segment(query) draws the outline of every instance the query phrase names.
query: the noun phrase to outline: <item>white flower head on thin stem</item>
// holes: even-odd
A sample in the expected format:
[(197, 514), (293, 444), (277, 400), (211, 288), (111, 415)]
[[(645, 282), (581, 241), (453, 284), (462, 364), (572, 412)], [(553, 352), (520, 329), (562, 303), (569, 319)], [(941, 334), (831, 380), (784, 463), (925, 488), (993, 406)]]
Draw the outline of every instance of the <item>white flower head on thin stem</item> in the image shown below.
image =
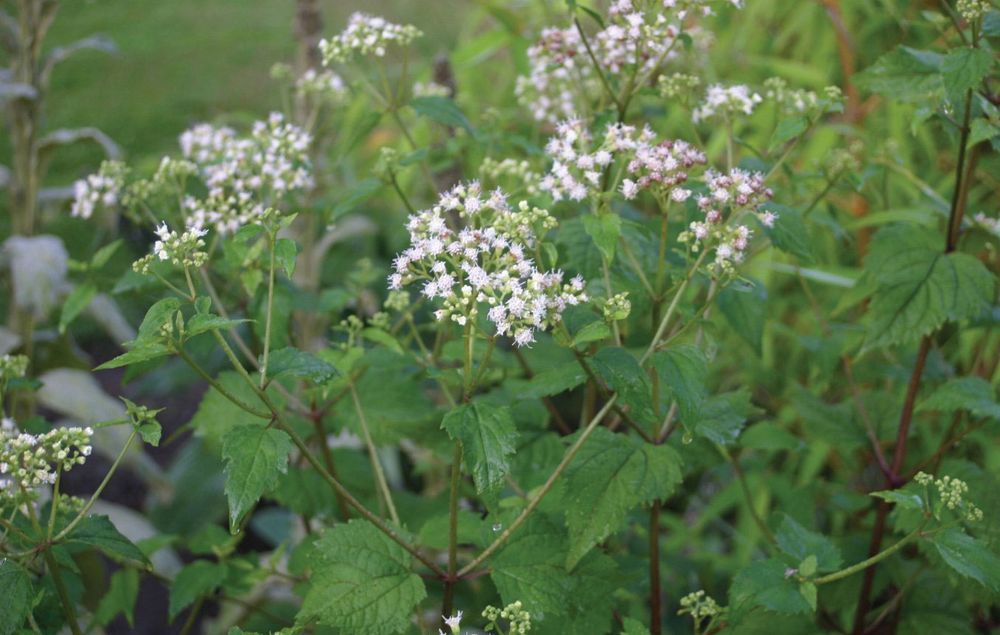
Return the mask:
[(333, 38), (320, 40), (319, 47), (324, 59), (324, 64), (349, 61), (354, 55), (372, 55), (380, 58), (386, 56), (389, 45), (406, 46), (423, 34), (413, 25), (400, 25), (392, 23), (381, 17), (357, 12), (350, 16), (346, 29)]
[(451, 631), (454, 635), (458, 635), (460, 632), (460, 625), (463, 613), (460, 609), (456, 614), (450, 617), (442, 616), (446, 625), (450, 628)]
[(724, 86), (720, 84), (712, 84), (708, 89), (705, 98), (700, 106), (696, 108), (692, 114), (692, 119), (696, 123), (718, 116), (723, 117), (730, 117), (737, 114), (747, 116), (751, 115), (756, 105), (762, 101), (762, 97), (747, 86), (743, 85)]

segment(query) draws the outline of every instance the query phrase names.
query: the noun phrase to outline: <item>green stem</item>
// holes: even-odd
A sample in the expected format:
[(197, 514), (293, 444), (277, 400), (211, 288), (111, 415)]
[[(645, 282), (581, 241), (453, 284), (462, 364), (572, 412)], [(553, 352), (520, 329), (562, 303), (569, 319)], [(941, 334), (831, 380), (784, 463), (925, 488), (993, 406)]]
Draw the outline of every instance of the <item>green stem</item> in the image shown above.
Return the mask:
[(245, 411), (255, 416), (266, 419), (271, 419), (270, 414), (247, 404), (238, 397), (231, 393), (214, 378), (210, 375), (192, 358), (182, 348), (178, 348), (177, 351), (179, 357), (185, 362), (214, 389), (227, 399)]
[(820, 585), (830, 583), (847, 577), (868, 568), (889, 557), (904, 547), (916, 537), (920, 536), (926, 523), (926, 522), (919, 527), (907, 535), (898, 542), (890, 547), (867, 559), (856, 564), (836, 572), (812, 580), (813, 584)]
[(267, 304), (265, 322), (265, 331), (263, 345), (262, 359), (260, 367), (260, 387), (262, 388), (266, 385), (268, 360), (270, 347), (271, 336), (276, 260), (276, 234), (272, 230), (269, 235), (269, 242), (270, 254), (268, 287)]
[(70, 523), (53, 538), (53, 542), (57, 542), (61, 540), (66, 536), (84, 519), (96, 502), (106, 487), (117, 470), (132, 444), (137, 435), (137, 431), (134, 427), (132, 432), (121, 450), (115, 459), (102, 481), (77, 515)]
[(50, 550), (46, 549), (43, 552), (43, 557), (50, 574), (58, 596), (63, 607), (65, 616), (69, 627), (73, 635), (82, 635), (83, 633), (79, 624), (75, 609), (71, 601), (66, 587), (59, 570), (58, 565)]
[(651, 342), (639, 360), (642, 365), (656, 349), (658, 343), (665, 333), (671, 319), (687, 286), (694, 276), (709, 251), (703, 250), (694, 264), (689, 270), (687, 274), (677, 290), (666, 312), (663, 317)]
[(399, 526), (400, 521), (378, 454), (371, 436), (366, 417), (353, 381), (350, 385), (350, 390), (355, 409), (362, 431), (364, 439), (382, 496), (388, 509), (391, 520)]
[(611, 87), (594, 53), (584, 30), (578, 19), (574, 17), (573, 21), (583, 43), (594, 68), (605, 90), (612, 100), (620, 113), (624, 112), (623, 105)]
[(559, 464), (542, 487), (507, 529), (474, 559), (457, 572), (458, 577), (464, 576), (478, 567), (508, 540), (539, 504), (571, 462), (585, 442), (614, 405), (618, 394), (614, 394), (595, 415), (579, 435), (576, 440), (566, 453)]
[(721, 445), (717, 445), (718, 450), (731, 465), (739, 483), (743, 495), (748, 509), (755, 523), (769, 542), (773, 545), (777, 542), (775, 536), (756, 510), (753, 497), (742, 469), (736, 459)]
[(461, 444), (456, 441), (454, 445), (450, 483), (449, 514), (448, 570), (444, 586), (444, 596), (442, 606), (442, 617), (450, 616), (453, 608), (454, 590), (458, 578), (456, 574), (457, 570), (458, 514), (459, 488), (461, 474), (462, 454)]

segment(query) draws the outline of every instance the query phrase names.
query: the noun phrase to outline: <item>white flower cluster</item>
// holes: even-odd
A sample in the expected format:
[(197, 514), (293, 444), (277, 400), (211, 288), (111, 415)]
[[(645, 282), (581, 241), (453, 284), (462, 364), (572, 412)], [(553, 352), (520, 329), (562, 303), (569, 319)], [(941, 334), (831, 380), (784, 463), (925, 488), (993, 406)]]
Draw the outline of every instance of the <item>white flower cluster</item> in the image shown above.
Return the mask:
[[(394, 272), (388, 278), (389, 289), (396, 290), (418, 281), (423, 281), (422, 293), (426, 298), (442, 300), (442, 307), (434, 313), (437, 320), (451, 320), (463, 326), (476, 318), (482, 306), (499, 336), (512, 336), (516, 345), (525, 346), (534, 341), (534, 333), (558, 323), (565, 307), (587, 301), (583, 280), (578, 277), (564, 284), (562, 271), (540, 271), (527, 253), (536, 246), (540, 234), (555, 226), (556, 222), (545, 210), (531, 207), (523, 200), (515, 209), (509, 204), (504, 193), (499, 188), (485, 197), (480, 185), (474, 182), (459, 185), (442, 195), (436, 206), (410, 216), (407, 223), (411, 245), (394, 260)], [(449, 219), (456, 216), (466, 224), (457, 230), (449, 225)]]
[(634, 127), (617, 124), (609, 124), (601, 144), (595, 148), (593, 136), (582, 119), (575, 118), (559, 122), (556, 128), (556, 134), (547, 142), (545, 150), (553, 162), (550, 171), (541, 181), (540, 188), (550, 194), (555, 202), (565, 199), (580, 201), (599, 191), (603, 170), (614, 161), (614, 151), (634, 147)]
[(222, 234), (233, 233), (245, 224), (259, 219), (266, 212), (268, 201), (311, 186), (313, 182), (308, 152), (312, 137), (298, 126), (285, 121), (284, 116), (275, 112), (265, 121), (255, 122), (250, 137), (240, 137), (230, 128), (199, 124), (181, 135), (180, 144), (184, 157), (195, 163), (208, 189), (208, 196), (203, 201), (189, 195), (184, 201), (188, 227), (198, 229), (212, 225)]
[(647, 128), (638, 138), (627, 168), (630, 177), (622, 180), (622, 192), (626, 199), (634, 199), (641, 190), (652, 189), (676, 202), (683, 202), (689, 198), (691, 191), (681, 186), (689, 177), (688, 171), (693, 167), (706, 164), (707, 160), (703, 152), (681, 140), (666, 140), (656, 143), (652, 131)]
[(381, 17), (368, 15), (357, 11), (349, 17), (347, 27), (337, 37), (320, 40), (319, 46), (324, 58), (324, 63), (329, 64), (334, 61), (347, 62), (354, 54), (367, 55), (371, 54), (377, 57), (385, 57), (389, 45), (405, 46), (423, 34), (416, 27), (409, 25), (400, 25), (389, 22)]
[(0, 492), (13, 493), (12, 489), (27, 490), (46, 484), (54, 483), (58, 471), (69, 471), (76, 465), (82, 465), (91, 452), (90, 440), (93, 434), (93, 428), (67, 427), (54, 429), (39, 435), (21, 432), (13, 420), (5, 417), (0, 424)]
[(681, 233), (678, 240), (689, 245), (694, 251), (715, 248), (715, 256), (710, 268), (717, 273), (731, 272), (734, 265), (742, 262), (752, 234), (751, 228), (736, 223), (746, 212), (755, 213), (762, 224), (768, 227), (772, 226), (777, 217), (772, 211), (759, 212), (759, 206), (771, 198), (772, 192), (764, 183), (763, 174), (749, 172), (736, 168), (725, 174), (709, 170), (705, 174), (705, 183), (709, 191), (708, 195), (698, 196), (697, 206), (705, 216), (705, 221), (692, 221), (687, 231)]
[(104, 209), (111, 209), (118, 205), (121, 191), (124, 186), (127, 169), (125, 165), (118, 161), (104, 161), (97, 172), (75, 182), (73, 187), (74, 193), (74, 198), (71, 208), (71, 216), (89, 220), (97, 210)]
[(691, 593), (683, 597), (680, 601), (681, 608), (678, 612), (679, 615), (690, 614), (693, 619), (697, 621), (706, 618), (710, 618), (717, 615), (721, 612), (721, 608), (714, 599), (706, 594), (704, 590), (700, 590)]
[(956, 4), (956, 10), (964, 19), (970, 22), (981, 19), (984, 15), (990, 11), (991, 7), (989, 0), (958, 0)]
[(136, 272), (144, 274), (148, 273), (152, 264), (156, 260), (167, 262), (180, 267), (201, 267), (208, 259), (203, 238), (207, 234), (207, 230), (194, 227), (188, 228), (182, 233), (169, 229), (165, 222), (155, 229), (158, 239), (154, 244), (153, 253), (146, 256), (133, 264), (133, 268)]
[(29, 363), (29, 358), (24, 355), (15, 355), (5, 354), (0, 357), (0, 381), (24, 377), (27, 371)]
[(724, 86), (719, 84), (714, 84), (708, 87), (706, 96), (701, 105), (696, 108), (692, 114), (693, 121), (697, 123), (716, 116), (727, 117), (736, 114), (751, 115), (756, 105), (762, 101), (762, 97), (745, 85)]
[(310, 67), (295, 80), (295, 89), (299, 94), (332, 103), (340, 103), (346, 98), (347, 88), (342, 78), (336, 73), (330, 70), (318, 71)]
[[(575, 26), (566, 29), (550, 28), (543, 30), (537, 43), (528, 49), (530, 73), (517, 79), (516, 92), (519, 103), (530, 110), (535, 120), (552, 124), (582, 112), (584, 104), (597, 98), (604, 90), (593, 67), (595, 62), (604, 76), (615, 83), (651, 78), (667, 62), (681, 54), (683, 47), (676, 46), (677, 38), (685, 28), (685, 21), (694, 15), (711, 15), (711, 0), (662, 0), (662, 4), (648, 0), (614, 0), (609, 7), (607, 26), (586, 39), (591, 45), (591, 52)], [(687, 27), (688, 33), (697, 33), (697, 27)], [(741, 2), (732, 0), (733, 5), (739, 7)]]

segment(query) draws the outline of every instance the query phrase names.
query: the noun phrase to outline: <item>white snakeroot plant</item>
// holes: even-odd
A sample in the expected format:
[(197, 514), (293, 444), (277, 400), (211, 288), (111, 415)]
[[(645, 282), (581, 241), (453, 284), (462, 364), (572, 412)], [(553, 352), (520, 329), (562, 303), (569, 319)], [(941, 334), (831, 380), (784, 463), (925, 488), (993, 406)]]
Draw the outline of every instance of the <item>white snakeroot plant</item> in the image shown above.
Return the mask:
[(709, 87), (702, 103), (692, 113), (692, 120), (697, 123), (716, 117), (726, 118), (740, 114), (746, 116), (751, 115), (758, 104), (762, 102), (763, 98), (746, 85), (736, 85), (726, 86), (719, 84), (714, 84)]
[[(517, 346), (530, 345), (537, 330), (545, 330), (559, 322), (564, 308), (589, 300), (580, 277), (564, 282), (562, 271), (541, 271), (534, 257), (540, 236), (557, 224), (547, 211), (522, 202), (512, 208), (501, 189), (485, 195), (477, 182), (459, 185), (442, 195), (436, 206), (410, 216), (407, 222), (411, 246), (395, 257), (393, 274), (388, 277), (389, 288), (395, 290), (422, 281), (421, 292), (427, 299), (440, 300), (442, 307), (434, 312), (437, 320), (450, 320), (464, 326), (485, 310), (497, 336), (511, 336)], [(462, 224), (456, 226), (454, 217)]]

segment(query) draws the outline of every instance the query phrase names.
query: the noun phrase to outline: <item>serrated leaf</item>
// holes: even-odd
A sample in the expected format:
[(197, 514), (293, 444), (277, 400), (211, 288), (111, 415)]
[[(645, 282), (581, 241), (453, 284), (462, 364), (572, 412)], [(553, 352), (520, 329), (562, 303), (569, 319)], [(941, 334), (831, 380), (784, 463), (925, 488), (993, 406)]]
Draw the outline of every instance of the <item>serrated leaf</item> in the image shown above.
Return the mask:
[(125, 558), (144, 563), (148, 562), (144, 554), (127, 538), (118, 531), (107, 516), (99, 515), (92, 515), (83, 519), (65, 538), (67, 544), (80, 544), (95, 547), (107, 555), (117, 558)]
[(178, 573), (171, 586), (168, 611), (171, 622), (183, 610), (200, 598), (212, 594), (224, 582), (226, 575), (226, 566), (222, 563), (205, 560), (198, 560), (186, 566)]
[(311, 353), (291, 347), (287, 347), (270, 352), (268, 360), (267, 371), (268, 377), (273, 378), (284, 376), (307, 379), (316, 383), (324, 383), (338, 374), (335, 367)]
[(976, 417), (1000, 419), (1000, 404), (996, 402), (995, 392), (991, 384), (981, 377), (964, 377), (952, 379), (936, 389), (933, 393), (918, 406), (918, 411), (953, 412), (963, 410), (970, 412)]
[(192, 337), (216, 329), (229, 329), (248, 321), (244, 319), (229, 319), (210, 313), (199, 313), (191, 317), (185, 325), (185, 332), (188, 337)]
[(226, 484), (225, 490), (229, 505), (230, 532), (235, 532), (242, 518), (257, 502), (263, 493), (273, 488), (277, 483), (279, 475), (286, 473), (289, 454), (292, 448), (291, 438), (284, 432), (274, 428), (246, 425), (232, 428), (223, 438), (222, 456), (225, 463)]
[(586, 373), (577, 362), (569, 362), (564, 364), (547, 369), (539, 373), (530, 379), (525, 389), (518, 393), (521, 398), (538, 398), (556, 395), (571, 390), (584, 383), (587, 377)]
[(659, 374), (661, 385), (665, 390), (665, 395), (677, 401), (681, 421), (687, 424), (693, 424), (696, 420), (707, 395), (706, 381), (708, 372), (707, 359), (700, 349), (691, 345), (680, 345), (671, 347), (655, 354), (652, 359), (653, 364)]
[(901, 46), (881, 56), (872, 66), (854, 76), (853, 80), (862, 90), (878, 93), (899, 101), (922, 103), (926, 102), (933, 103), (940, 99), (944, 87), (940, 70), (943, 58), (940, 54)]
[(565, 557), (567, 546), (565, 531), (542, 514), (533, 514), (511, 538), (507, 544), (490, 559), (490, 577), (504, 602), (521, 601), (533, 610), (556, 616), (565, 615), (567, 600), (565, 589), (566, 578)]
[(594, 546), (619, 529), (629, 511), (637, 506), (668, 497), (681, 481), (681, 459), (673, 449), (665, 445), (656, 446), (640, 442), (624, 435), (615, 434), (604, 428), (597, 428), (579, 451), (575, 459), (566, 470), (566, 518), (570, 536), (570, 547), (567, 556), (567, 567), (572, 568)]
[(426, 117), (438, 123), (451, 127), (461, 127), (471, 134), (475, 133), (473, 127), (465, 115), (452, 99), (439, 96), (425, 96), (412, 99), (410, 105), (418, 115)]
[(748, 286), (740, 286), (732, 285), (723, 290), (718, 296), (716, 302), (727, 321), (740, 337), (750, 344), (759, 356), (762, 352), (762, 345), (766, 308), (767, 294), (763, 286), (759, 284), (755, 284)]
[(639, 621), (633, 618), (625, 618), (623, 622), (623, 628), (622, 635), (650, 635), (649, 629)]
[(32, 589), (31, 580), (27, 572), (19, 565), (10, 559), (4, 558), (0, 563), (0, 596), (3, 600), (4, 609), (0, 613), (0, 635), (10, 635), (19, 631), (32, 607)]
[(948, 565), (962, 576), (975, 580), (995, 593), (1000, 593), (1000, 558), (986, 547), (982, 542), (966, 534), (959, 529), (950, 529), (933, 535), (932, 541), (937, 551)]
[(730, 604), (733, 608), (744, 608), (748, 606), (758, 606), (778, 613), (787, 614), (809, 613), (812, 609), (810, 603), (801, 593), (798, 582), (794, 576), (787, 575), (788, 567), (782, 561), (773, 558), (768, 560), (753, 562), (735, 575), (729, 592)]
[[(797, 561), (804, 561), (811, 556), (815, 558), (815, 568), (812, 573), (817, 571), (828, 572), (837, 570), (843, 561), (839, 549), (825, 536), (807, 529), (801, 525), (790, 516), (785, 515), (775, 534), (776, 541), (779, 549)], [(813, 575), (804, 571), (799, 571), (805, 576)]]
[(94, 620), (99, 624), (105, 626), (120, 614), (124, 616), (130, 627), (134, 627), (134, 611), (139, 589), (139, 578), (138, 571), (133, 568), (124, 568), (115, 572), (111, 577), (108, 589), (102, 598), (94, 615)]
[(865, 268), (876, 280), (877, 289), (869, 308), (871, 320), (865, 342), (865, 349), (909, 343), (936, 330), (947, 321), (956, 321), (978, 316), (989, 307), (994, 291), (994, 277), (977, 258), (961, 253), (942, 254), (942, 246), (926, 231), (906, 225), (894, 225), (879, 231), (874, 238)]
[[(269, 418), (255, 416), (233, 403), (225, 396), (213, 388), (209, 388), (205, 393), (189, 425), (194, 429), (197, 435), (204, 437), (212, 444), (221, 444), (223, 436), (233, 427), (247, 425), (263, 425), (269, 422)], [(242, 377), (234, 371), (227, 371), (217, 375), (216, 380), (226, 392), (235, 397), (245, 404), (262, 412), (267, 412), (267, 408)], [(269, 392), (270, 398), (280, 403), (281, 396)]]
[(582, 221), (586, 232), (593, 240), (595, 244), (608, 261), (613, 261), (616, 247), (621, 235), (621, 219), (617, 214), (606, 213), (604, 214), (583, 216)]
[(157, 421), (147, 421), (138, 426), (137, 432), (144, 442), (154, 447), (158, 447), (162, 434), (162, 427)]
[(285, 273), (289, 280), (293, 276), (300, 247), (294, 240), (287, 238), (281, 238), (276, 241), (274, 246), (276, 262)]
[(748, 418), (759, 411), (750, 401), (750, 396), (748, 392), (743, 390), (716, 395), (705, 401), (701, 408), (697, 422), (694, 426), (695, 432), (715, 443), (725, 445), (735, 442)]
[(458, 406), (445, 415), (441, 424), (442, 429), (446, 430), (450, 438), (461, 443), (464, 463), (472, 475), (478, 493), (494, 492), (503, 484), (504, 478), (510, 469), (510, 459), (516, 450), (517, 431), (508, 409), (479, 401)]
[(638, 423), (650, 425), (658, 422), (652, 407), (651, 394), (646, 373), (632, 354), (620, 347), (602, 348), (591, 360), (596, 372), (619, 397), (619, 404), (628, 407), (629, 413)]
[(893, 503), (898, 507), (902, 509), (917, 510), (922, 510), (924, 507), (923, 499), (920, 494), (911, 491), (899, 490), (883, 490), (870, 493), (870, 495), (887, 501)]
[(366, 521), (352, 520), (324, 533), (315, 546), (320, 561), (313, 564), (311, 586), (305, 598), (299, 617), (300, 621), (315, 619), (323, 624), (335, 627), (347, 633), (365, 633), (369, 635), (391, 635), (402, 632), (410, 625), (410, 616), (414, 608), (427, 594), (421, 577), (411, 572), (411, 557), (405, 550)]
[(949, 52), (942, 60), (941, 69), (946, 90), (952, 95), (963, 94), (967, 91), (978, 86), (988, 74), (993, 61), (993, 56), (990, 51), (980, 48), (959, 48)]
[(97, 292), (97, 286), (91, 282), (86, 282), (74, 288), (72, 292), (67, 296), (64, 302), (61, 313), (58, 328), (60, 334), (65, 333), (67, 327), (82, 311), (86, 309)]
[(805, 132), (809, 125), (808, 119), (803, 116), (796, 116), (784, 118), (778, 123), (770, 140), (769, 148), (769, 152), (773, 152), (788, 142)]
[(94, 370), (101, 370), (117, 368), (132, 365), (170, 355), (170, 351), (165, 345), (158, 343), (139, 344), (127, 352), (112, 359), (96, 367)]
[(154, 339), (158, 339), (160, 328), (173, 318), (174, 313), (180, 309), (181, 301), (177, 298), (171, 297), (162, 299), (154, 303), (147, 311), (138, 329), (136, 341), (137, 344), (145, 340)]

